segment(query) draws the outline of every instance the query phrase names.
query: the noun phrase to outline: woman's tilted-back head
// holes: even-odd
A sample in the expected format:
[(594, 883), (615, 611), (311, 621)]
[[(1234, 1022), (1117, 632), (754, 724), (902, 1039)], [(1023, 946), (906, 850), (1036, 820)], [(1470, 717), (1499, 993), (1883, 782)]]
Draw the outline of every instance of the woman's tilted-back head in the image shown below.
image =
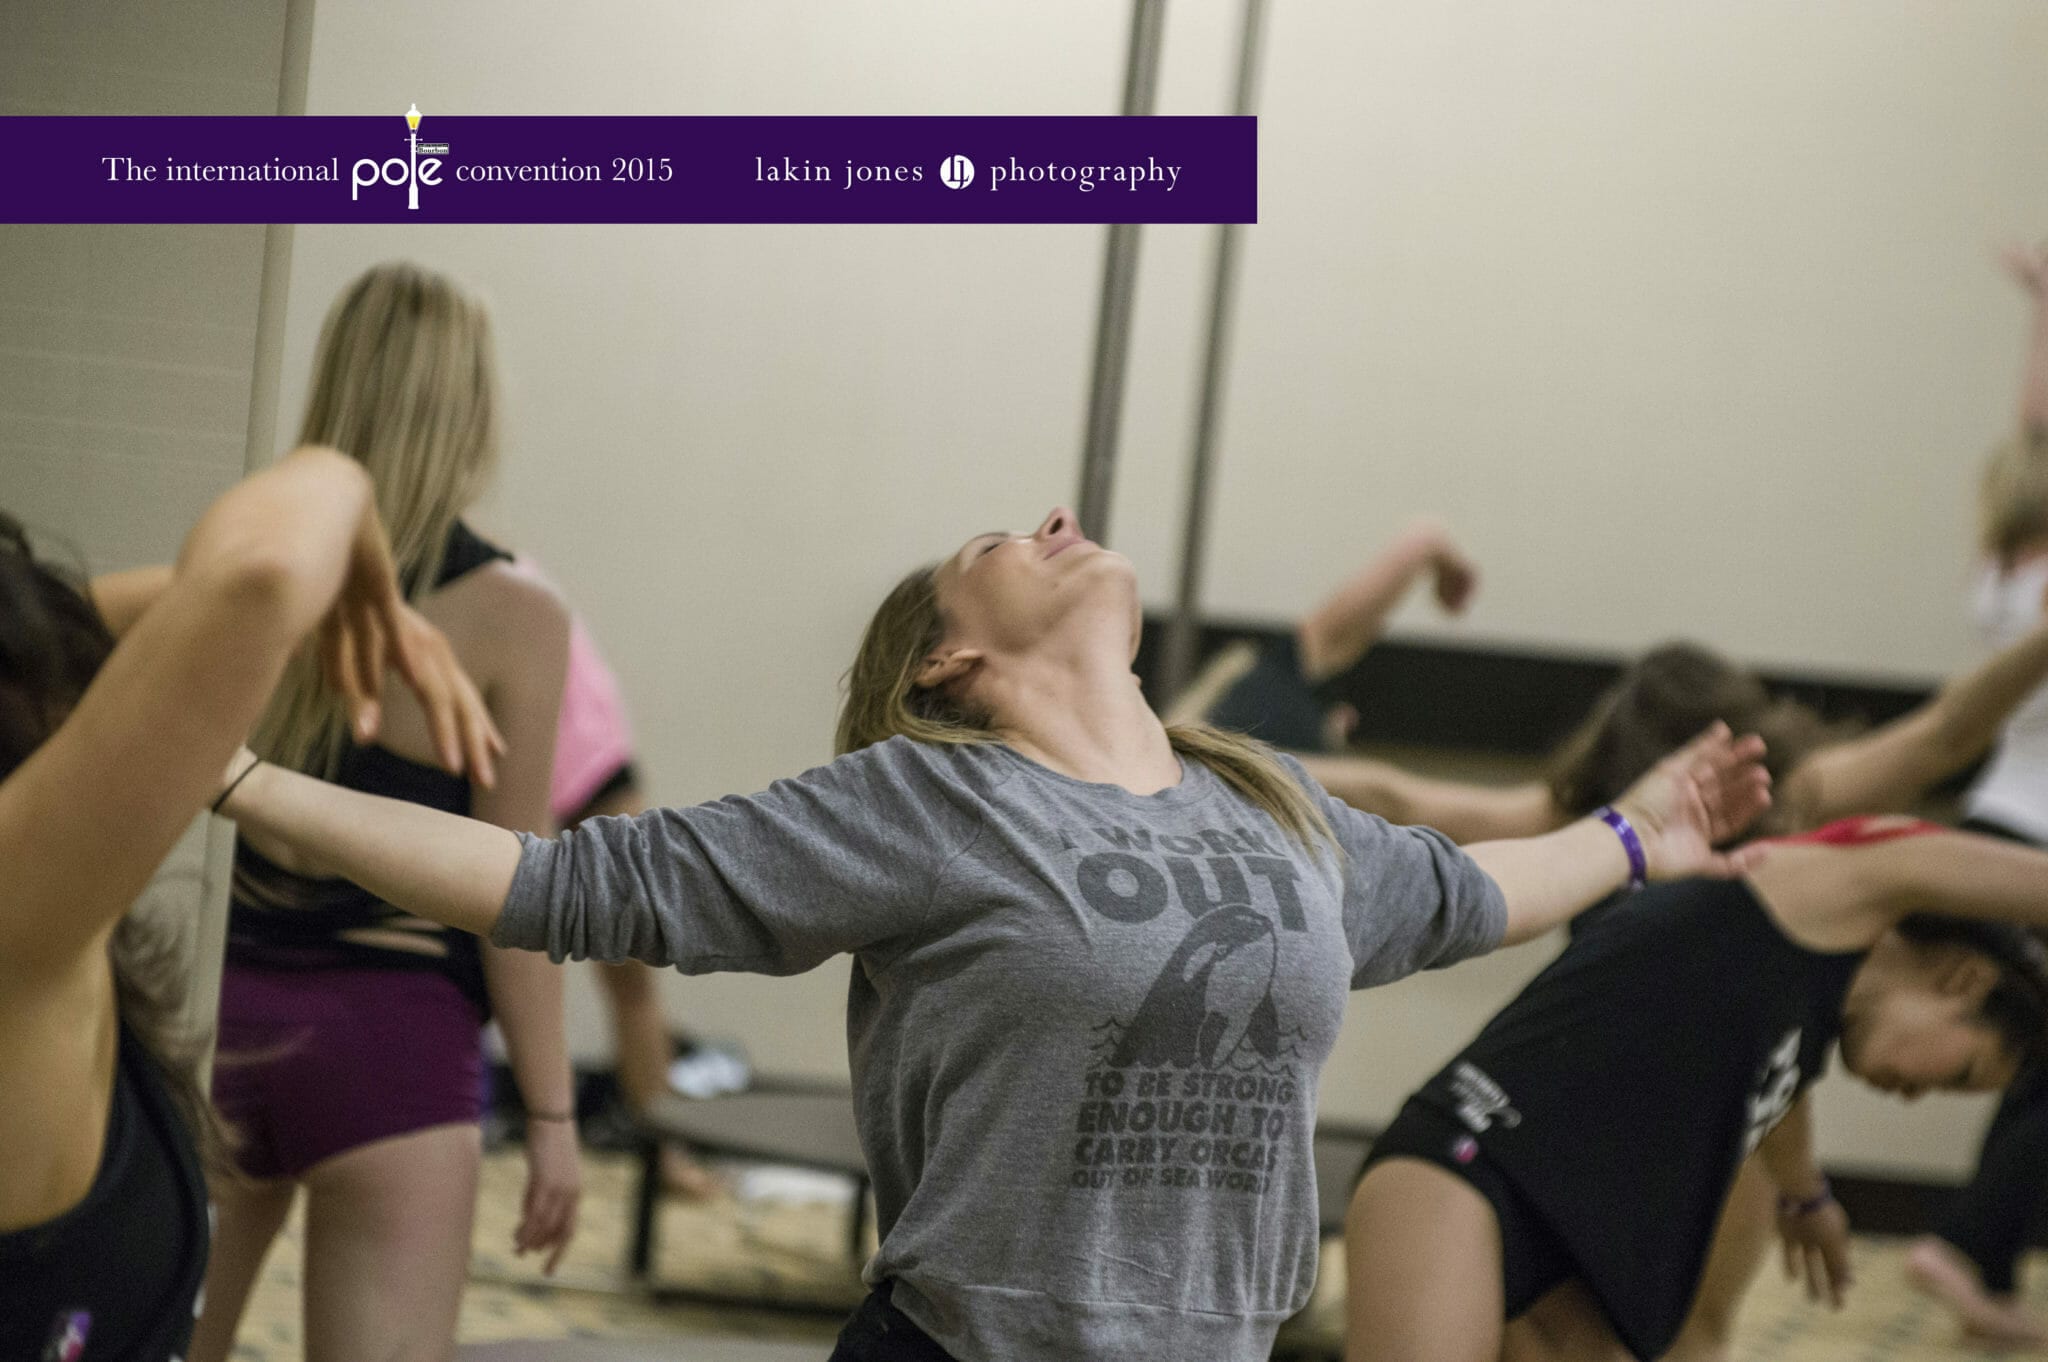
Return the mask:
[(887, 596), (868, 626), (847, 679), (837, 746), (847, 752), (899, 734), (922, 741), (960, 743), (993, 740), (1002, 721), (988, 697), (988, 674), (1046, 656), (1109, 646), (1125, 649), (1122, 666), (1135, 656), (1138, 626), (1135, 586), (1128, 561), (1095, 545), (1081, 534), (1071, 512), (1058, 507), (1030, 534), (990, 532), (974, 536), (947, 558), (911, 571)]
[[(871, 620), (845, 678), (845, 697), (837, 725), (836, 750), (843, 755), (898, 736), (920, 742), (955, 745), (1000, 742), (1006, 719), (990, 696), (1002, 688), (986, 684), (991, 671), (1061, 661), (1082, 665), (1096, 652), (1127, 669), (1135, 657), (1143, 621), (1130, 562), (1086, 540), (1068, 509), (1055, 508), (1032, 534), (990, 532), (974, 536), (946, 559), (912, 570), (889, 592)], [(1320, 805), (1265, 745), (1200, 723), (1167, 727), (1166, 736), (1183, 760), (1199, 762), (1275, 820), (1290, 837), (1310, 848), (1334, 846), (1334, 834)]]
[[(482, 491), (496, 467), (499, 438), (498, 394), (489, 316), (482, 303), (447, 276), (405, 261), (375, 265), (351, 283), (333, 303), (322, 326), (299, 443), (333, 446), (363, 464), (372, 476), (378, 509), (409, 597), (430, 591), (437, 579), (451, 527)], [(282, 766), (330, 775), (346, 741), (345, 719), (338, 701), (327, 692), (313, 658), (300, 658), (288, 671), (251, 745)]]

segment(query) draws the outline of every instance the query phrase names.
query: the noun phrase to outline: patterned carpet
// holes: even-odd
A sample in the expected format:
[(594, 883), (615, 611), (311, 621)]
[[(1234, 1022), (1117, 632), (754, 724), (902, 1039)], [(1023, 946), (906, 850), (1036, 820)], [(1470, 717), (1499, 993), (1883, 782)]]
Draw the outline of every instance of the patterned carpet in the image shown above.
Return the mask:
[[(714, 1334), (815, 1341), (822, 1360), (837, 1329), (831, 1321), (699, 1305), (660, 1305), (632, 1288), (623, 1269), (636, 1164), (620, 1155), (587, 1155), (581, 1233), (552, 1283), (509, 1250), (524, 1165), (514, 1150), (492, 1155), (485, 1162), (472, 1269), (459, 1332), (463, 1342), (524, 1338), (673, 1337)], [(845, 1248), (845, 1209), (837, 1206), (729, 1198), (706, 1205), (665, 1202), (659, 1228), (658, 1280), (698, 1290), (850, 1306), (862, 1293)], [(1740, 1329), (1736, 1362), (1902, 1362), (1906, 1359), (1985, 1359), (2008, 1355), (1966, 1347), (1948, 1318), (1905, 1285), (1900, 1265), (1904, 1241), (1864, 1238), (1857, 1244), (1858, 1285), (1840, 1315), (1812, 1306), (1771, 1272), (1752, 1295)], [(300, 1217), (295, 1213), (257, 1288), (234, 1355), (238, 1362), (301, 1362), (298, 1289)], [(1341, 1302), (1333, 1288), (1342, 1267), (1329, 1253), (1316, 1301), (1282, 1340), (1296, 1356), (1333, 1355)], [(2048, 1277), (2036, 1270), (2035, 1306), (2048, 1313)]]

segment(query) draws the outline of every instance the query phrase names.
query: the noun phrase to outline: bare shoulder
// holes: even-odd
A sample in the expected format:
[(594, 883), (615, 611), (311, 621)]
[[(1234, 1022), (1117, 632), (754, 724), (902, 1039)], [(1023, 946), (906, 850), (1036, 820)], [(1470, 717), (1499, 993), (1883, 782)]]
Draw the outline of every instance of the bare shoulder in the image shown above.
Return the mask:
[(548, 580), (500, 559), (467, 574), (449, 588), (449, 595), (467, 588), (476, 597), (480, 607), (509, 622), (566, 627), (571, 610), (563, 594)]
[(1868, 886), (1857, 849), (1783, 842), (1773, 847), (1745, 876), (1746, 883), (1785, 936), (1810, 949), (1828, 952), (1867, 949), (1889, 925)]
[(471, 676), (486, 687), (550, 642), (559, 638), (566, 644), (571, 614), (567, 601), (551, 583), (504, 561), (496, 561), (470, 572), (420, 602), (421, 612), (446, 634)]

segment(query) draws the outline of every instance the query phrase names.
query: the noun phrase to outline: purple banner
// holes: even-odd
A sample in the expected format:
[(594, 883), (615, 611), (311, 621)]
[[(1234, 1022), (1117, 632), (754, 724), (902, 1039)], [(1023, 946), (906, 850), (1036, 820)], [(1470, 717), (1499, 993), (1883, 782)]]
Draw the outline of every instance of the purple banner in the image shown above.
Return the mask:
[(12, 117), (0, 119), (1, 222), (26, 223), (1184, 223), (1257, 221), (1256, 119), (1232, 117), (514, 117), (394, 115), (375, 117)]

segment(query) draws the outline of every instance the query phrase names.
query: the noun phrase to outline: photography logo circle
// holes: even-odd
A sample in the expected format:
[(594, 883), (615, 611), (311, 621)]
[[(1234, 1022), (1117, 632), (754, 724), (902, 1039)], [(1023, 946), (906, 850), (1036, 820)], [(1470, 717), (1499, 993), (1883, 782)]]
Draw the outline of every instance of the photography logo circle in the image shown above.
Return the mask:
[(967, 188), (972, 184), (975, 174), (975, 165), (969, 158), (963, 155), (955, 154), (945, 159), (940, 165), (940, 179), (950, 189), (958, 190)]

